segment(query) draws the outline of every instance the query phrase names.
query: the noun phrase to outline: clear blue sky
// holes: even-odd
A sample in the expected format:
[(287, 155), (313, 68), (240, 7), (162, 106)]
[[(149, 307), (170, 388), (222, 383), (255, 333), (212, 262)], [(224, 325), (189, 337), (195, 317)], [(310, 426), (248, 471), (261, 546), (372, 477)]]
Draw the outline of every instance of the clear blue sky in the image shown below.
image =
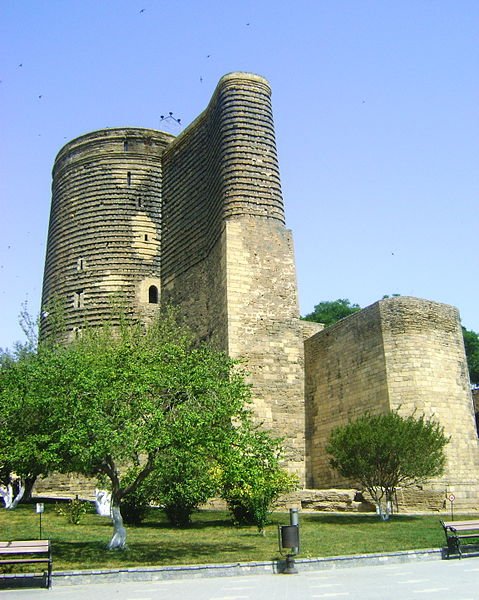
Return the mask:
[(0, 136), (0, 319), (0, 347), (9, 347), (22, 336), (17, 316), (25, 299), (34, 315), (39, 309), (50, 200), (51, 170), (55, 156), (66, 142), (86, 132), (110, 126), (135, 126), (161, 129), (160, 116), (171, 111), (187, 126), (205, 107), (221, 75), (233, 71), (251, 71), (265, 76), (271, 84), (287, 223), (294, 233), (301, 311), (305, 315), (320, 301), (347, 298), (365, 307), (387, 294), (412, 295), (458, 306), (464, 326), (479, 332), (478, 224), (479, 188), (479, 2), (475, 0), (263, 0), (230, 2), (226, 0), (3, 0), (0, 6)]

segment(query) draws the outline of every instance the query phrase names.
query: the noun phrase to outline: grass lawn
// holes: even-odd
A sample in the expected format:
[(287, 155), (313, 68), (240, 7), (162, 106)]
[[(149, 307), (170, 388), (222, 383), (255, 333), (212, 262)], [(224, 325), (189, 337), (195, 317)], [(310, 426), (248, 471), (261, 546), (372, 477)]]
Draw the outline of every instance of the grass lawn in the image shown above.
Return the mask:
[[(83, 516), (79, 525), (69, 524), (65, 516), (57, 515), (54, 504), (45, 504), (45, 511), (42, 517), (42, 538), (52, 540), (55, 570), (130, 567), (152, 565), (170, 565), (204, 563), (223, 563), (278, 559), (277, 526), (289, 524), (289, 513), (274, 513), (264, 536), (259, 536), (255, 527), (234, 527), (228, 513), (216, 511), (202, 511), (194, 514), (192, 526), (182, 529), (175, 529), (169, 526), (160, 510), (151, 509), (145, 522), (139, 527), (127, 526), (128, 549), (124, 552), (105, 550), (112, 533), (111, 521), (92, 512)], [(299, 557), (318, 557), (428, 548), (439, 548), (445, 544), (443, 531), (439, 523), (440, 515), (415, 516), (394, 515), (390, 522), (382, 522), (374, 515), (354, 514), (300, 513), (301, 547)], [(35, 539), (39, 538), (39, 519), (34, 505), (21, 505), (14, 511), (0, 510), (0, 540)]]

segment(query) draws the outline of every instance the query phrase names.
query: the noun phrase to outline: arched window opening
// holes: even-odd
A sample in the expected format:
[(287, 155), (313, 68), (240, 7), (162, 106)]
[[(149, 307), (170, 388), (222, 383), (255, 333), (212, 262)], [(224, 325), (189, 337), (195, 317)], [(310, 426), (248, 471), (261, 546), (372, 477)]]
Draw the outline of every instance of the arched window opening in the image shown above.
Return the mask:
[(127, 186), (130, 187), (131, 185), (131, 173), (129, 170), (127, 173)]
[(124, 150), (125, 152), (128, 151), (128, 140), (125, 140), (124, 143)]
[(148, 294), (148, 299), (149, 303), (157, 304), (158, 302), (158, 288), (153, 285), (149, 287)]

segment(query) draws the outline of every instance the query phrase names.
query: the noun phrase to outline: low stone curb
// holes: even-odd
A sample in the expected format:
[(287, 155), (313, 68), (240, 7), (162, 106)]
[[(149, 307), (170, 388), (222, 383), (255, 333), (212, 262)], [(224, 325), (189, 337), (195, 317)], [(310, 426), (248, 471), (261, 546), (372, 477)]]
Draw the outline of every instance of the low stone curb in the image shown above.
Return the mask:
[[(59, 586), (126, 581), (165, 580), (174, 579), (254, 575), (282, 573), (285, 566), (285, 561), (266, 561), (257, 562), (176, 566), (142, 567), (115, 569), (57, 571), (53, 573), (52, 580), (54, 586)], [(437, 560), (443, 557), (441, 549), (424, 549), (426, 550), (406, 551), (388, 553), (330, 557), (324, 558), (299, 558), (294, 561), (299, 572), (306, 571), (323, 570), (352, 567), (390, 564), (414, 561)]]

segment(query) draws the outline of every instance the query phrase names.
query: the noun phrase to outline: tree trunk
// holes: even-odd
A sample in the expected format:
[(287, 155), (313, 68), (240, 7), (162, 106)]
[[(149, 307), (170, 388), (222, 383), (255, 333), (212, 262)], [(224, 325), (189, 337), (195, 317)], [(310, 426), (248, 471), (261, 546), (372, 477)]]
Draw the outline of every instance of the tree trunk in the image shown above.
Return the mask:
[[(382, 521), (389, 521), (392, 513), (392, 501), (389, 499), (384, 500), (384, 496), (380, 499), (376, 500), (376, 507), (377, 505), (376, 511)], [(390, 499), (389, 495), (385, 497)]]
[(113, 524), (113, 536), (108, 545), (108, 549), (118, 549), (122, 550), (126, 548), (126, 530), (123, 524), (123, 519), (121, 513), (119, 503), (114, 503), (116, 504), (112, 504), (111, 511), (112, 520)]
[(382, 521), (388, 521), (390, 518), (390, 512), (387, 507), (386, 507), (385, 511), (381, 505), (379, 508), (379, 509), (378, 513)]
[(32, 496), (33, 488), (37, 478), (37, 476), (34, 476), (30, 477), (26, 477), (25, 480), (25, 492), (23, 498), (23, 502), (30, 502), (32, 498)]
[(15, 509), (22, 499), (25, 491), (25, 486), (23, 480), (20, 480), (18, 490), (16, 494), (13, 499), (13, 500), (8, 508), (8, 510), (13, 510)]
[(0, 490), (0, 496), (3, 500), (5, 509), (9, 509), (12, 503), (13, 499), (13, 489), (11, 484), (9, 484), (5, 487), (1, 487)]

